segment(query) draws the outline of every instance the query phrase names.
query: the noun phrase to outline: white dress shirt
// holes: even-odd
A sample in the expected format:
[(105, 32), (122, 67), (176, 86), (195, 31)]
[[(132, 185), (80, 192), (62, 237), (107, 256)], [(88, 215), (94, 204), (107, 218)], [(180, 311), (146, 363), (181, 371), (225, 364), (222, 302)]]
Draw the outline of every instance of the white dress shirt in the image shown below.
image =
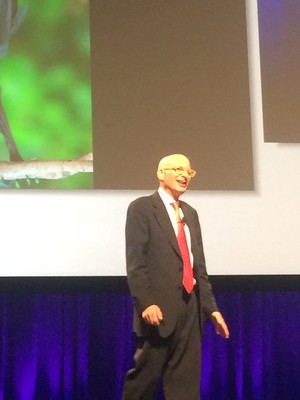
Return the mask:
[[(172, 205), (175, 201), (173, 197), (168, 194), (162, 187), (159, 187), (158, 192), (166, 208), (176, 236), (177, 238), (178, 230), (178, 229), (176, 217), (175, 213), (174, 208)], [(190, 257), (191, 264), (193, 267), (193, 259), (194, 261), (193, 255), (191, 249), (191, 237), (189, 229), (187, 225), (188, 224), (184, 224), (184, 229), (187, 241)], [(182, 219), (185, 217), (181, 208), (179, 208), (180, 218)]]

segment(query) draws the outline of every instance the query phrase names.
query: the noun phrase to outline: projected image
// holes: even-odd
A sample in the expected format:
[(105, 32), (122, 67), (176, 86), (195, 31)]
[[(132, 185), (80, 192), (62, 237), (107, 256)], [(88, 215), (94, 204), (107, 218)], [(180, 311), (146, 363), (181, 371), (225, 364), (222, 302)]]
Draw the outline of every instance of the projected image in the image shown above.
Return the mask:
[(89, 0), (0, 0), (0, 188), (53, 189), (87, 189), (93, 187), (92, 126), (91, 107), (90, 61)]

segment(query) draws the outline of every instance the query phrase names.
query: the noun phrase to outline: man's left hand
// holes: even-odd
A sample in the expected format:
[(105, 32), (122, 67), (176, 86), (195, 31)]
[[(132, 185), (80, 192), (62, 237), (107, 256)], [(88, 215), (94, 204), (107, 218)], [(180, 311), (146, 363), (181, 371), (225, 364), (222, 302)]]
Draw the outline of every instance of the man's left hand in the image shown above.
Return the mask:
[(222, 315), (219, 311), (216, 311), (211, 314), (210, 318), (214, 325), (215, 331), (217, 335), (220, 335), (225, 338), (228, 339), (230, 335), (229, 330), (225, 321)]

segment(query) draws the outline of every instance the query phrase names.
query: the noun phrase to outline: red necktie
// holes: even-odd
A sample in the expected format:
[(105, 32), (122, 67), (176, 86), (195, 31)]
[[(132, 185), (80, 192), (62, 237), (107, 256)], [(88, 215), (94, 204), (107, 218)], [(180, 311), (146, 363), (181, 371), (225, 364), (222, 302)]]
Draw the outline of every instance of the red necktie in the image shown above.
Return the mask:
[(182, 219), (180, 218), (179, 207), (179, 202), (173, 202), (172, 205), (175, 211), (178, 229), (177, 239), (178, 243), (180, 249), (183, 262), (183, 285), (188, 293), (192, 292), (194, 286), (193, 273), (193, 269), (191, 265), (190, 256), (185, 233), (184, 229), (184, 225)]

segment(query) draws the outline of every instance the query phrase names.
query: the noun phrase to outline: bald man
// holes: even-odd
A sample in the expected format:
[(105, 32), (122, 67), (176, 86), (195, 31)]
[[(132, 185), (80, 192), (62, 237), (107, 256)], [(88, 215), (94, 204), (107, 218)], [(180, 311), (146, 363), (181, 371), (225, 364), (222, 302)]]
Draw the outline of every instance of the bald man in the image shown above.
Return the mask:
[(197, 174), (191, 167), (189, 159), (182, 154), (173, 154), (163, 158), (159, 163), (157, 173), (160, 188), (150, 196), (138, 198), (129, 205), (126, 224), (126, 249), (127, 277), (130, 290), (134, 303), (134, 330), (137, 336), (137, 349), (134, 356), (135, 366), (126, 373), (122, 400), (155, 400), (158, 386), (162, 378), (165, 400), (200, 400), (200, 391), (201, 340), (203, 329), (203, 322), (209, 318), (213, 323), (217, 334), (229, 338), (229, 330), (217, 306), (207, 274), (203, 249), (201, 233), (197, 212), (185, 202), (179, 200), (180, 196), (185, 193), (191, 180)]

